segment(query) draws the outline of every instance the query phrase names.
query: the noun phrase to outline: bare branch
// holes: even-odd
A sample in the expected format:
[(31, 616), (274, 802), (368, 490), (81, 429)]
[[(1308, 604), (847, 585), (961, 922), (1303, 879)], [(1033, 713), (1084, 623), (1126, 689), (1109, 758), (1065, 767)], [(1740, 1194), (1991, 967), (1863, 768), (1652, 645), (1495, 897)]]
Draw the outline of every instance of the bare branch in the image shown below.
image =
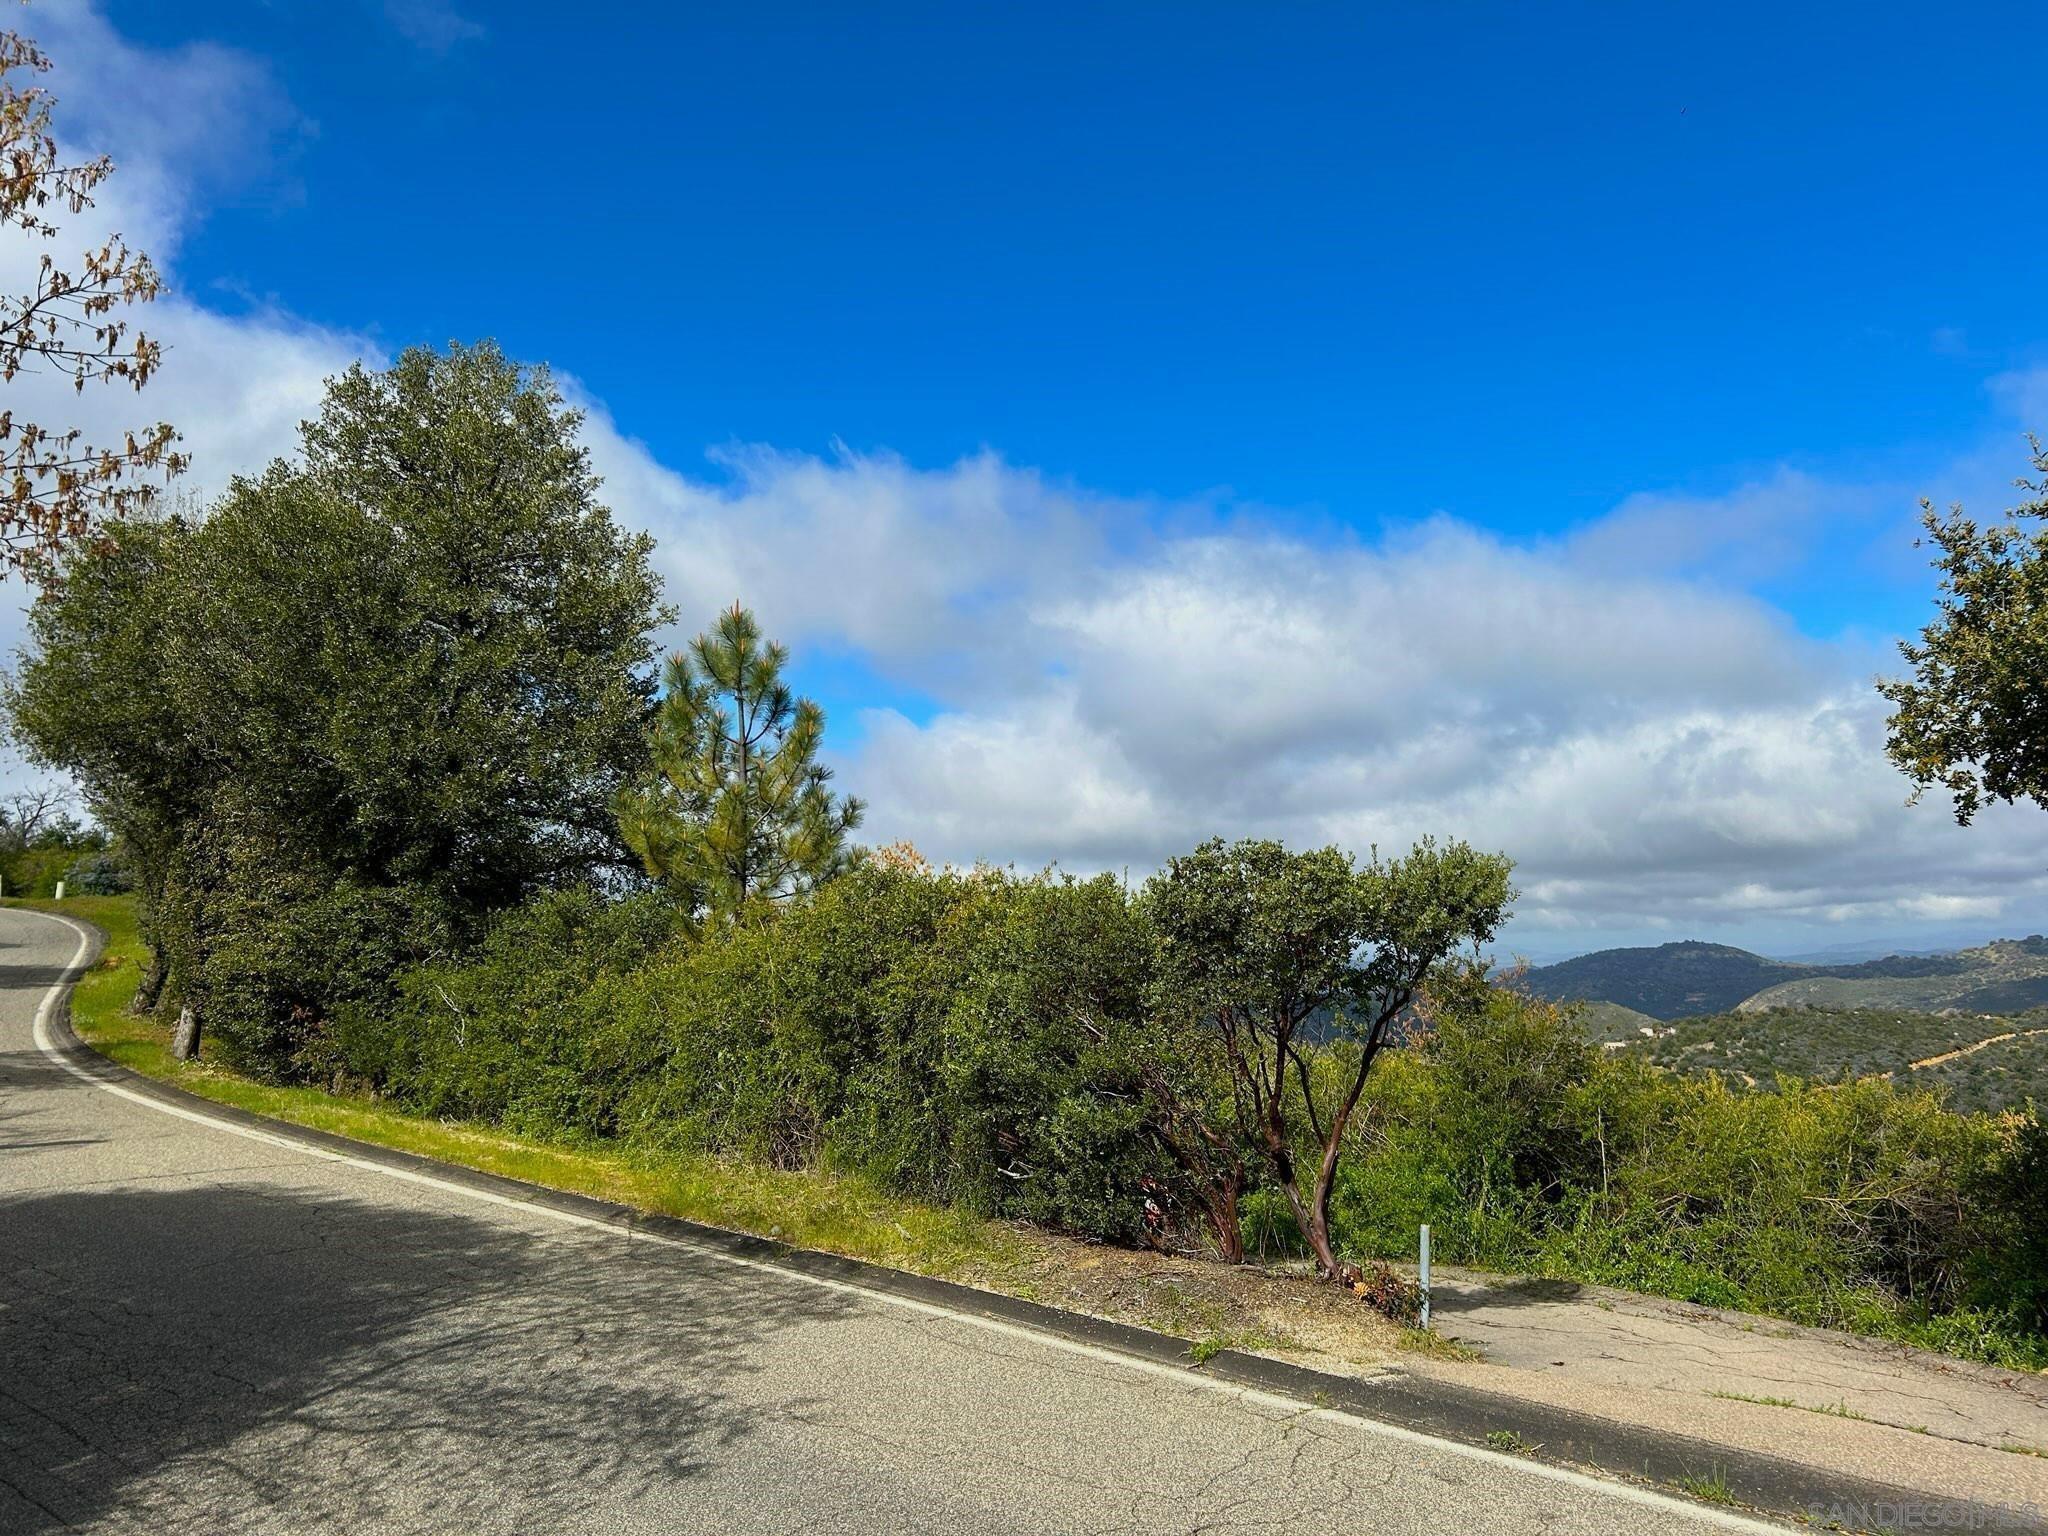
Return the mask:
[[(147, 509), (165, 484), (188, 466), (168, 423), (126, 432), (118, 445), (83, 445), (80, 432), (18, 420), (11, 408), (0, 412), (0, 561), (17, 570), (46, 575), (53, 555)], [(11, 382), (23, 373), (60, 375), (81, 393), (88, 383), (122, 383), (141, 390), (161, 365), (163, 345), (116, 316), (129, 305), (151, 303), (162, 293), (162, 278), (151, 260), (115, 234), (83, 253), (74, 271), (43, 254), (29, 293), (0, 296), (0, 382)], [(80, 164), (61, 164), (50, 128), (52, 97), (34, 80), (51, 66), (31, 40), (0, 31), (0, 225), (11, 224), (35, 239), (53, 239), (59, 230), (47, 215), (54, 208), (76, 214), (92, 206), (94, 190), (114, 169), (107, 157)]]

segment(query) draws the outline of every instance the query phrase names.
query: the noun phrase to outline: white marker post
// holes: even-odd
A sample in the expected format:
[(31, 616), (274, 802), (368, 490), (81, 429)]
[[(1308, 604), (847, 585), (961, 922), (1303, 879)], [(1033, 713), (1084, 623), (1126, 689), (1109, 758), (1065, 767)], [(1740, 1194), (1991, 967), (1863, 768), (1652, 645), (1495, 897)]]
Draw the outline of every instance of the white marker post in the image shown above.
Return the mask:
[(55, 899), (61, 901), (64, 897), (65, 882), (61, 880), (56, 883), (55, 892)]
[(1420, 1226), (1419, 1257), (1419, 1279), (1421, 1298), (1419, 1321), (1422, 1329), (1426, 1331), (1430, 1328), (1431, 1245), (1429, 1225), (1425, 1223)]

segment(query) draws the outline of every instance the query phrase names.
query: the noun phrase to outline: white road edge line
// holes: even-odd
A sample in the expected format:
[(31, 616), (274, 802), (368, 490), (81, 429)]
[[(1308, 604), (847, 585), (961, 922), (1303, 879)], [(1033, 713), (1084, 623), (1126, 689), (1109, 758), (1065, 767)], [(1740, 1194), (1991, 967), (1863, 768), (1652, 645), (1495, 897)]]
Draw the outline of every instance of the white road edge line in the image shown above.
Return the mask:
[(652, 1242), (740, 1268), (936, 1318), (956, 1322), (1186, 1386), (1198, 1388), (1297, 1417), (1304, 1415), (1384, 1439), (1455, 1455), (1738, 1531), (1783, 1536), (1789, 1527), (1715, 1509), (1643, 1488), (1373, 1420), (1345, 1410), (1308, 1405), (1294, 1399), (1007, 1322), (750, 1259), (678, 1237), (641, 1230), (334, 1151), (241, 1125), (139, 1093), (82, 1069), (55, 1044), (48, 1022), (92, 942), (91, 933), (69, 918), (28, 908), (10, 909), (63, 924), (78, 936), (78, 945), (62, 977), (47, 990), (33, 1019), (33, 1040), (39, 1050), (64, 1070), (93, 1087), (143, 1107), (230, 1134), (472, 1200), (502, 1206), (631, 1241)]

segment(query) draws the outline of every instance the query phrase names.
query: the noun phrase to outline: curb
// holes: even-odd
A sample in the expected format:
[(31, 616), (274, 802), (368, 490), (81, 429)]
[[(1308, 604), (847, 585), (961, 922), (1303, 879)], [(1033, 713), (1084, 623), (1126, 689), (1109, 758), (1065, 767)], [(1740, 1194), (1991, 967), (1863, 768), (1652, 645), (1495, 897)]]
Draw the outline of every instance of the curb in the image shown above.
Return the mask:
[(1819, 1468), (1800, 1462), (1394, 1370), (1370, 1377), (1337, 1376), (1276, 1359), (1225, 1349), (1198, 1363), (1188, 1341), (1170, 1335), (870, 1263), (525, 1182), (256, 1114), (150, 1078), (98, 1054), (77, 1035), (71, 1024), (71, 985), (95, 963), (107, 938), (94, 924), (67, 918), (90, 936), (90, 947), (64, 977), (64, 991), (48, 1022), (53, 1045), (83, 1074), (163, 1104), (304, 1145), (619, 1228), (662, 1235), (771, 1267), (994, 1320), (1462, 1444), (1489, 1449), (1488, 1435), (1507, 1433), (1532, 1446), (1525, 1458), (1670, 1489), (1693, 1477), (1718, 1478), (1738, 1506), (1831, 1529), (2048, 1533), (2048, 1511), (1981, 1503)]

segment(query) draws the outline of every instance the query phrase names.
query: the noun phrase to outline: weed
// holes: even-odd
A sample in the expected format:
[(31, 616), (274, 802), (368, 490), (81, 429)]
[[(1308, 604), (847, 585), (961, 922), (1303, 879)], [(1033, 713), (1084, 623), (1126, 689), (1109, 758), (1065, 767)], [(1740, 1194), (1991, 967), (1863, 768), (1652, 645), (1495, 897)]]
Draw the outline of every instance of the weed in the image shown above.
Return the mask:
[(1467, 1362), (1481, 1362), (1485, 1357), (1477, 1347), (1434, 1331), (1417, 1328), (1404, 1328), (1399, 1335), (1399, 1344), (1403, 1350), (1439, 1359)]
[(1799, 1408), (1803, 1406), (1792, 1399), (1773, 1396), (1758, 1396), (1734, 1392), (1711, 1390), (1707, 1395), (1719, 1399), (1737, 1401), (1766, 1406), (1789, 1408)]
[(1702, 1501), (1722, 1505), (1733, 1505), (1737, 1500), (1721, 1469), (1715, 1468), (1704, 1476), (1688, 1474), (1675, 1479), (1675, 1486), (1691, 1496)]
[[(1888, 1423), (1888, 1421), (1876, 1420), (1842, 1402), (1816, 1405), (1804, 1404), (1788, 1398), (1772, 1396), (1758, 1396), (1728, 1391), (1710, 1391), (1706, 1395), (1715, 1398), (1790, 1409), (1866, 1423)], [(1889, 1426), (1917, 1434), (1931, 1435), (1931, 1428), (1924, 1425), (1893, 1424)]]

